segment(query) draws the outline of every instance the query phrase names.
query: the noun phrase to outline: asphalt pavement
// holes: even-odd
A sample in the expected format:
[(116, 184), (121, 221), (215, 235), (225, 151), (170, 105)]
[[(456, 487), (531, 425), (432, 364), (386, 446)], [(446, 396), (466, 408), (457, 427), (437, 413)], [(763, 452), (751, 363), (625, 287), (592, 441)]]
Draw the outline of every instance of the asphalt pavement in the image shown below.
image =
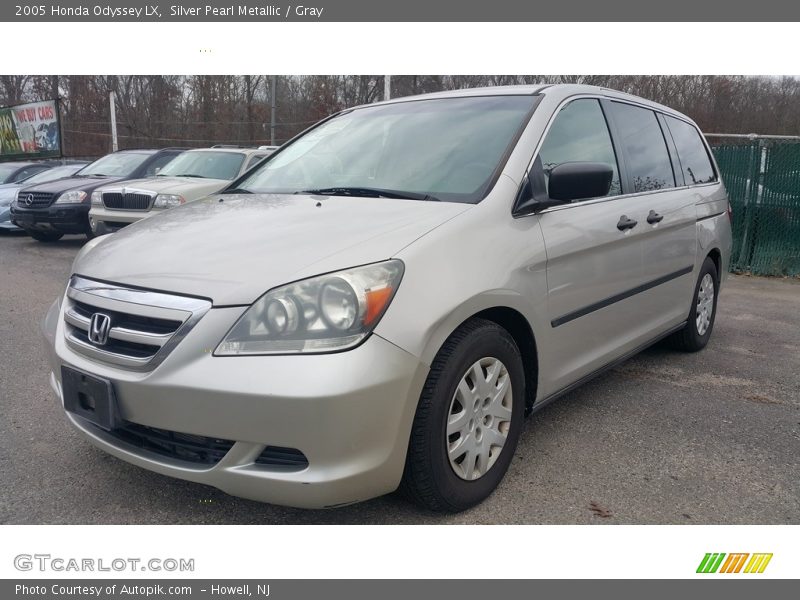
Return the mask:
[(85, 240), (71, 235), (54, 244), (41, 244), (26, 236), (0, 234), (0, 507), (0, 524), (291, 524), (314, 523), (385, 524), (451, 523), (604, 524), (800, 524), (800, 281), (733, 276), (722, 293), (714, 334), (708, 347), (698, 354), (683, 354), (655, 346), (559, 400), (527, 420), (514, 461), (499, 489), (481, 506), (455, 516), (424, 512), (394, 495), (335, 510), (311, 511), (273, 506), (235, 498), (209, 487), (172, 479), (129, 465), (94, 448), (70, 428), (48, 385), (48, 371), (39, 326), (49, 304), (63, 291), (73, 258)]

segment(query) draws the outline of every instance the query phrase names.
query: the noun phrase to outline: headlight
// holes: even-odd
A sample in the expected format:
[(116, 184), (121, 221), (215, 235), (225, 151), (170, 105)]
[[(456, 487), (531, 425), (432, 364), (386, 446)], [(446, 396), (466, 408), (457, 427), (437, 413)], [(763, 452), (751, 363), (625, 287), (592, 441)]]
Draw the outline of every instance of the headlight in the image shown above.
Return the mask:
[(100, 206), (103, 204), (102, 199), (102, 192), (100, 191), (94, 191), (91, 195), (91, 204), (96, 206)]
[(59, 196), (55, 203), (56, 204), (74, 204), (83, 202), (87, 196), (87, 192), (80, 190), (74, 190), (63, 193)]
[(179, 195), (167, 194), (158, 194), (155, 199), (153, 206), (155, 208), (159, 208), (163, 209), (175, 207), (185, 203), (185, 198)]
[(215, 355), (220, 356), (333, 352), (355, 347), (373, 330), (387, 309), (399, 285), (404, 269), (403, 263), (397, 259), (311, 278), (271, 290), (255, 302), (236, 323), (216, 349)]

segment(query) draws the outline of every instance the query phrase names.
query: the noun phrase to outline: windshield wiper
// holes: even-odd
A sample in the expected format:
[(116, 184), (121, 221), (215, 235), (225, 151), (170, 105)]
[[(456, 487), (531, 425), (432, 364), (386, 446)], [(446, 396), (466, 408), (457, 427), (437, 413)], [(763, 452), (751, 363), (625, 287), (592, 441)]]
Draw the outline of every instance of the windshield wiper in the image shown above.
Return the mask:
[(381, 197), (393, 199), (404, 199), (428, 201), (439, 201), (440, 199), (434, 196), (427, 194), (378, 188), (362, 187), (329, 187), (331, 188), (312, 189), (293, 192), (296, 194), (314, 194), (334, 196), (352, 196)]
[(253, 192), (247, 189), (243, 188), (232, 188), (234, 189), (224, 190), (220, 193), (222, 194), (252, 194)]
[(179, 177), (202, 178), (206, 178), (207, 177), (201, 175), (195, 174), (186, 173), (186, 174), (171, 175), (167, 174), (162, 176)]

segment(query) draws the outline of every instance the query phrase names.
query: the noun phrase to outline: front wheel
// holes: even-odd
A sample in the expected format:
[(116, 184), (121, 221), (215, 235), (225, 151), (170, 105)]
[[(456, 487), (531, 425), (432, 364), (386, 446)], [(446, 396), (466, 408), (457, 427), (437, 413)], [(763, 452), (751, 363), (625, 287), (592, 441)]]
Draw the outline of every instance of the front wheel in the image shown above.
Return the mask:
[(684, 328), (667, 338), (668, 344), (675, 349), (687, 352), (697, 352), (706, 346), (710, 338), (715, 320), (719, 285), (719, 278), (715, 262), (708, 256), (702, 265), (695, 288), (688, 320)]
[(511, 335), (497, 324), (481, 319), (473, 319), (463, 325), (450, 336), (434, 360), (420, 399), (412, 429), (401, 490), (409, 499), (428, 509), (445, 512), (458, 512), (478, 504), (491, 494), (503, 478), (513, 457), (521, 430), (525, 404), (525, 382), (523, 365), (519, 350)]

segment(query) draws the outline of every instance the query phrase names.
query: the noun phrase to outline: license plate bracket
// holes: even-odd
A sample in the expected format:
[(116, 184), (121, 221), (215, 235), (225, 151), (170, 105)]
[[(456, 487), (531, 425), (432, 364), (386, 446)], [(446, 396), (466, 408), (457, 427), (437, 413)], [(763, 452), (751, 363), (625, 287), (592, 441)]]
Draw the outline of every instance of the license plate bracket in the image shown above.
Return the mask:
[(64, 409), (69, 412), (89, 421), (105, 430), (110, 431), (118, 427), (121, 422), (112, 383), (108, 380), (91, 375), (66, 366), (61, 367)]

